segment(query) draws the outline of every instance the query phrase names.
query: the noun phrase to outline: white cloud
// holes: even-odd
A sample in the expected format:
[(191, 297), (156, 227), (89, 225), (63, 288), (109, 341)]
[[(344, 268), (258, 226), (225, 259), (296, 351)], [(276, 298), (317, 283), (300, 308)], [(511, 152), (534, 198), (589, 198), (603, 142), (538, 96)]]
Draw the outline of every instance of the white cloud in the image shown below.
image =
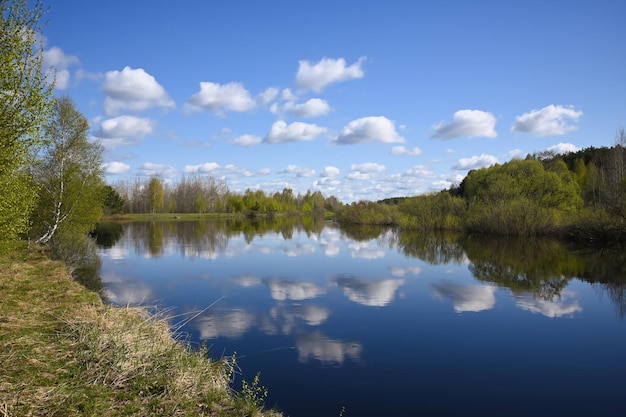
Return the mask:
[(356, 164), (351, 165), (351, 171), (356, 172), (380, 172), (386, 170), (385, 166), (377, 163), (367, 162), (368, 163)]
[(494, 156), (485, 154), (481, 154), (480, 156), (473, 156), (470, 158), (463, 158), (459, 159), (452, 169), (462, 171), (476, 169), (493, 165), (498, 163), (498, 159)]
[(105, 149), (110, 150), (123, 146), (128, 146), (133, 145), (146, 136), (152, 133), (156, 122), (149, 118), (142, 118), (124, 115), (113, 118), (104, 120), (100, 123), (100, 127), (93, 135), (96, 139), (100, 141), (102, 145)]
[[(186, 107), (191, 110), (203, 110), (222, 115), (224, 111), (245, 112), (253, 109), (257, 106), (257, 102), (251, 95), (249, 91), (245, 89), (241, 83), (232, 82), (222, 85), (210, 82), (200, 82), (200, 91), (192, 96), (186, 103)], [(266, 100), (272, 94), (274, 94), (273, 90), (263, 92), (260, 96), (260, 100)]]
[(249, 147), (256, 145), (262, 142), (263, 138), (260, 137), (255, 135), (246, 134), (237, 137), (231, 141), (231, 144), (240, 146)]
[(431, 178), (435, 176), (434, 172), (432, 170), (425, 166), (421, 165), (415, 165), (409, 169), (404, 172), (404, 176), (406, 177), (410, 177), (425, 178), (423, 177)]
[(513, 132), (517, 132), (530, 133), (536, 136), (542, 137), (547, 136), (560, 136), (577, 129), (577, 126), (571, 124), (578, 121), (584, 112), (576, 110), (571, 106), (550, 105), (538, 110), (533, 110), (520, 116), (517, 116), (511, 130)]
[(125, 115), (105, 120), (100, 123), (100, 129), (93, 135), (99, 138), (142, 138), (151, 133), (152, 133), (155, 122), (149, 118), (140, 118), (138, 117)]
[(152, 162), (144, 162), (138, 171), (139, 175), (152, 177), (153, 176), (170, 179), (176, 177), (177, 173), (176, 169), (168, 165), (151, 163)]
[(326, 166), (320, 174), (320, 177), (331, 178), (336, 176), (339, 175), (340, 171), (339, 169), (333, 166)]
[(416, 156), (421, 154), (422, 152), (420, 148), (416, 147), (415, 147), (411, 149), (407, 148), (404, 146), (393, 146), (390, 152), (393, 155), (403, 155)]
[(258, 94), (257, 99), (258, 104), (262, 105), (262, 106), (267, 104), (274, 100), (278, 95), (279, 94), (279, 90), (275, 87), (271, 87), (262, 92), (263, 93)]
[(555, 154), (564, 154), (572, 152), (576, 152), (581, 149), (570, 143), (561, 143), (552, 146), (548, 148), (546, 150)]
[(517, 158), (521, 157), (522, 154), (523, 156), (523, 151), (519, 149), (514, 149), (506, 153), (509, 158)]
[(113, 161), (113, 162), (103, 164), (102, 168), (103, 168), (105, 174), (113, 175), (117, 175), (122, 174), (129, 172), (130, 168), (130, 166), (124, 163), (120, 162)]
[(195, 165), (188, 165), (184, 167), (184, 172), (189, 174), (202, 173), (210, 173), (220, 168), (220, 165), (214, 162), (208, 162), (203, 164)]
[(295, 165), (288, 165), (287, 167), (280, 171), (280, 173), (294, 174), (298, 177), (310, 177), (316, 174), (315, 170), (307, 167), (303, 167)]
[(158, 83), (154, 77), (146, 72), (142, 69), (133, 69), (127, 66), (121, 71), (110, 71), (105, 74), (105, 80), (103, 86), (103, 90), (107, 96), (104, 102), (104, 108), (105, 114), (110, 115), (115, 114), (122, 110), (141, 111), (156, 107), (170, 108), (175, 107), (175, 103), (169, 96), (164, 88)]
[(430, 137), (442, 139), (450, 139), (460, 137), (483, 137), (494, 138), (498, 136), (495, 130), (496, 119), (494, 115), (488, 112), (477, 110), (460, 110), (454, 113), (452, 121), (449, 123), (442, 122), (433, 126), (434, 133)]
[(317, 117), (322, 116), (328, 114), (331, 110), (330, 105), (324, 100), (317, 98), (312, 98), (304, 103), (295, 105), (291, 110), (292, 114), (297, 117)]
[(364, 73), (361, 67), (366, 57), (361, 57), (358, 61), (348, 67), (344, 58), (335, 59), (329, 58), (324, 58), (312, 65), (309, 61), (303, 60), (299, 61), (299, 68), (296, 77), (296, 85), (301, 88), (314, 91), (319, 92), (325, 87), (330, 84), (363, 77)]
[(370, 116), (351, 121), (348, 125), (344, 127), (339, 135), (334, 142), (338, 144), (356, 144), (371, 141), (376, 141), (384, 143), (402, 143), (406, 140), (396, 132), (394, 122), (383, 116)]
[(55, 89), (63, 90), (69, 87), (71, 75), (68, 68), (72, 65), (80, 63), (77, 57), (70, 55), (66, 55), (59, 47), (53, 47), (48, 50), (44, 51), (44, 66), (46, 69), (46, 74), (49, 82), (55, 81)]
[(291, 142), (310, 141), (321, 135), (326, 133), (328, 129), (313, 124), (309, 124), (301, 122), (295, 122), (288, 125), (285, 121), (279, 120), (274, 123), (264, 141), (267, 143), (282, 143)]

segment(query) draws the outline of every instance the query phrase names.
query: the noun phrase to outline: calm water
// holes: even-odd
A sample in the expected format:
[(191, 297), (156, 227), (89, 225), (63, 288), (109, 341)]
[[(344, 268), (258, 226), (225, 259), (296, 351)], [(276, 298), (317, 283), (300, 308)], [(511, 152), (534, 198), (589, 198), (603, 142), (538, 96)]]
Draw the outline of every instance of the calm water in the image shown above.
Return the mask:
[(338, 416), (345, 406), (345, 416), (423, 415), (518, 416), (626, 415), (626, 251), (599, 249), (575, 250), (547, 240), (460, 239), (453, 236), (408, 234), (373, 228), (342, 229), (324, 222), (293, 223), (203, 221), (114, 225), (112, 239), (100, 239), (101, 276), (109, 301), (118, 304), (143, 304), (171, 310), (175, 322), (188, 321), (180, 330), (197, 343), (206, 341), (214, 356), (237, 354), (243, 377), (250, 382), (259, 371), (261, 383), (270, 390), (266, 405), (275, 405), (290, 417)]

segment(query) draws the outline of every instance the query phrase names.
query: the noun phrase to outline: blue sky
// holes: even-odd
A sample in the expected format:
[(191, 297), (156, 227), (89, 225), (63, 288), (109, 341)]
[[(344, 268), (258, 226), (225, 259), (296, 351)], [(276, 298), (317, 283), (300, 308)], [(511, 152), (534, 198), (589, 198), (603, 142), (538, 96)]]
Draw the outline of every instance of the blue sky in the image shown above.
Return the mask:
[(91, 137), (104, 145), (106, 179), (110, 183), (155, 175), (173, 183), (184, 175), (207, 175), (224, 182), (232, 192), (258, 188), (270, 193), (292, 187), (295, 193), (318, 190), (346, 202), (419, 194), (444, 189), (460, 181), (469, 170), (546, 150), (561, 152), (593, 146), (613, 146), (616, 130), (626, 122), (626, 50), (623, 30), (626, 2), (616, 1), (324, 1), (129, 1), (47, 0), (49, 22), (44, 31), (47, 64), (56, 72), (56, 95), (69, 95), (91, 123)]

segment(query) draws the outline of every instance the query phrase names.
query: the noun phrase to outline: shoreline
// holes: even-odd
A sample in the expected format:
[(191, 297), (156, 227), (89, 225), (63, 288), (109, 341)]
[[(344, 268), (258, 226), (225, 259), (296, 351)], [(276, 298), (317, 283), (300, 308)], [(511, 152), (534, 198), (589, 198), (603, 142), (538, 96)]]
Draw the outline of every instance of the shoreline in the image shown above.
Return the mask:
[(50, 260), (45, 253), (22, 248), (5, 255), (0, 255), (0, 388), (0, 416), (32, 415), (105, 415), (109, 416), (190, 415), (204, 415), (280, 417), (282, 413), (264, 409), (263, 398), (250, 391), (232, 389), (232, 377), (236, 365), (233, 358), (210, 359), (203, 349), (195, 349), (173, 332), (166, 318), (148, 315), (145, 309), (137, 307), (117, 307), (103, 303), (98, 294), (85, 288), (72, 278), (66, 266), (60, 261)]

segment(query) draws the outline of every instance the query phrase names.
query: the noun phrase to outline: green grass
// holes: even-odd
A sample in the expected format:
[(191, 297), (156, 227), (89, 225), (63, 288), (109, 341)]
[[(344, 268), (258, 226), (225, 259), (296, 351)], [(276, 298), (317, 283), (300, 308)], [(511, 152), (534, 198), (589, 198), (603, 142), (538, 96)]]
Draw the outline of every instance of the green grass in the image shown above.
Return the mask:
[(264, 389), (258, 388), (258, 379), (237, 393), (231, 386), (232, 375), (235, 365), (233, 357), (211, 360), (203, 349), (194, 350), (183, 340), (177, 340), (165, 318), (147, 314), (144, 309), (115, 307), (103, 304), (98, 295), (87, 290), (72, 280), (63, 264), (51, 260), (43, 253), (29, 252), (25, 249), (0, 257), (0, 416), (256, 416), (281, 416), (279, 412), (263, 409)]

